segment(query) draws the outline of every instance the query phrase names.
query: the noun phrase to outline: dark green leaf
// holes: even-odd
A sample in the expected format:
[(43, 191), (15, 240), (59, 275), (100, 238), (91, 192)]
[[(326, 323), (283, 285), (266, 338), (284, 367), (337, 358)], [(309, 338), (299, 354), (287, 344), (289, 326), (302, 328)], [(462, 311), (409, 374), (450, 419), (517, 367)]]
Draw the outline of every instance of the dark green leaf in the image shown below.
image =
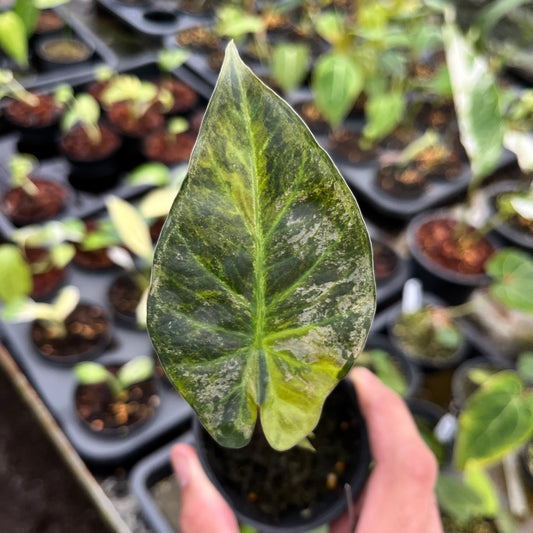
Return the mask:
[(479, 516), (483, 508), (483, 501), (480, 495), (473, 489), (459, 479), (449, 476), (440, 475), (437, 481), (436, 491), (438, 502), (441, 509), (446, 513), (462, 523), (466, 523)]
[(188, 174), (166, 221), (156, 249), (148, 307), (148, 330), (167, 374), (200, 417), (201, 422), (220, 444), (232, 447), (244, 446), (250, 438), (259, 415), (268, 442), (278, 450), (288, 449), (304, 439), (318, 421), (325, 397), (354, 364), (354, 359), (364, 345), (374, 311), (375, 297), (370, 241), (356, 202), (335, 166), (291, 108), (253, 75), (240, 59), (234, 45), (230, 44), (191, 159)]
[(39, 16), (40, 11), (35, 5), (34, 0), (16, 0), (14, 8), (14, 12), (18, 15), (24, 24), (26, 36), (29, 37), (33, 32), (37, 23)]

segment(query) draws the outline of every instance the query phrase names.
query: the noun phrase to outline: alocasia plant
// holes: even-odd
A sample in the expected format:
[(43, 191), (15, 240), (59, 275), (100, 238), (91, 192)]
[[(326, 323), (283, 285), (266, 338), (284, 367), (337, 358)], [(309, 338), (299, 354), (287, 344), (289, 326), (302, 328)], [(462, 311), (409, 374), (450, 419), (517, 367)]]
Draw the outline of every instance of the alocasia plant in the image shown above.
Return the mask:
[(277, 450), (287, 450), (305, 439), (318, 422), (325, 397), (348, 372), (365, 343), (375, 309), (375, 291), (370, 240), (355, 199), (333, 163), (292, 109), (253, 75), (241, 61), (234, 44), (230, 42), (215, 91), (211, 97), (183, 186), (168, 216), (156, 248), (148, 304), (148, 330), (166, 372), (216, 441), (223, 446), (239, 448), (249, 442), (259, 417), (267, 441)]

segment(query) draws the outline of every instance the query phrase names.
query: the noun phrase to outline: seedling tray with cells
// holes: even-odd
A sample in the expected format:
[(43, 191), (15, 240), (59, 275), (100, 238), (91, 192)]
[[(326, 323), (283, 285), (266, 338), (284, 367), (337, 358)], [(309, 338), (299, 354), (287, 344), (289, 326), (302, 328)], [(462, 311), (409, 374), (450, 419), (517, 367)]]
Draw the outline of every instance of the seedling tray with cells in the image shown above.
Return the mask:
[(179, 11), (179, 3), (174, 1), (169, 2), (164, 0), (158, 2), (154, 2), (146, 0), (97, 0), (99, 5), (111, 13), (123, 22), (135, 30), (145, 35), (152, 37), (160, 37), (164, 35), (172, 34), (191, 22), (195, 17)]
[[(31, 323), (10, 323), (0, 322), (3, 337), (10, 350), (82, 458), (96, 466), (109, 467), (134, 460), (166, 439), (179, 434), (189, 422), (192, 412), (189, 406), (164, 379), (156, 377), (158, 401), (152, 402), (153, 414), (143, 425), (131, 426), (126, 434), (110, 434), (106, 431), (95, 431), (78, 417), (75, 404), (76, 377), (73, 371), (73, 364), (56, 362), (38, 353), (30, 338)], [(119, 366), (139, 355), (153, 357), (152, 347), (147, 332), (124, 327), (115, 322), (112, 326), (112, 338), (106, 349), (92, 360), (103, 364)], [(70, 265), (67, 282), (79, 288), (81, 293), (81, 301), (98, 304), (108, 312), (107, 293), (110, 285), (118, 271), (91, 273)], [(98, 430), (98, 421), (93, 425)]]
[[(92, 189), (92, 177), (88, 180), (84, 177), (80, 179), (73, 167), (60, 152), (59, 145), (60, 136), (58, 132), (49, 146), (49, 150), (38, 153), (40, 164), (33, 173), (65, 186), (68, 198), (63, 209), (55, 218), (77, 217), (83, 218), (104, 208), (104, 193), (131, 199), (146, 190), (146, 186), (130, 186), (124, 180), (134, 156), (138, 158), (140, 164), (143, 160), (137, 152), (133, 153), (124, 152), (117, 158), (115, 170), (105, 181), (99, 183)], [(0, 198), (10, 189), (8, 162), (13, 154), (31, 152), (35, 146), (26, 146), (20, 133), (12, 129), (0, 134)], [(198, 123), (212, 89), (184, 67), (180, 67), (174, 73), (165, 75), (170, 79), (177, 79), (193, 90), (195, 97), (195, 105), (183, 115), (190, 123), (195, 116)], [(144, 80), (156, 80), (162, 76), (153, 57), (151, 62), (131, 67), (125, 64), (121, 72), (133, 74)], [(0, 231), (8, 236), (15, 226), (4, 214), (0, 212)], [(94, 82), (94, 71), (90, 78), (85, 80), (83, 85), (76, 86), (77, 93), (87, 90)], [(106, 120), (104, 111), (101, 119)], [(102, 176), (95, 175), (96, 180)], [(39, 143), (36, 148), (42, 147)]]

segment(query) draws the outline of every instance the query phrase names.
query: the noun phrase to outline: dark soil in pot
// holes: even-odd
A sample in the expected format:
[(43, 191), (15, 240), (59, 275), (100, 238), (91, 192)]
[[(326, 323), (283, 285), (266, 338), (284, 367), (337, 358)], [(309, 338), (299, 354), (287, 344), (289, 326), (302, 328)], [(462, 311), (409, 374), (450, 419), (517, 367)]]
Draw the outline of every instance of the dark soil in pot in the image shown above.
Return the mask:
[(415, 275), (421, 279), (426, 289), (442, 296), (446, 301), (454, 304), (463, 302), (474, 288), (488, 284), (491, 280), (485, 273), (484, 267), (485, 263), (496, 250), (496, 244), (486, 236), (476, 234), (475, 229), (467, 225), (460, 236), (456, 237), (456, 227), (461, 223), (445, 212), (437, 212), (417, 216), (409, 223), (406, 234), (408, 247), (414, 262)]
[(108, 297), (112, 312), (115, 318), (125, 325), (135, 328), (137, 327), (136, 310), (142, 296), (143, 290), (141, 284), (145, 281), (142, 274), (135, 272), (127, 272), (121, 274), (112, 282), (108, 292)]
[(106, 312), (100, 306), (81, 302), (64, 321), (67, 333), (64, 337), (59, 337), (40, 321), (34, 321), (31, 326), (30, 334), (32, 342), (41, 355), (57, 362), (71, 363), (93, 358), (102, 353), (111, 340), (111, 322)]
[(21, 133), (16, 147), (20, 153), (30, 153), (35, 155), (39, 158), (49, 157), (57, 154), (57, 139), (59, 135), (59, 120), (64, 110), (54, 102), (51, 95), (40, 93), (31, 93), (39, 99), (35, 105), (23, 101), (15, 100), (10, 101), (5, 108), (4, 115), (7, 122), (16, 130)]
[(383, 242), (372, 238), (373, 263), (376, 282), (378, 284), (382, 283), (393, 275), (399, 263), (399, 258), (395, 251), (389, 246)]
[(429, 221), (418, 229), (416, 236), (416, 242), (425, 255), (432, 261), (444, 268), (461, 274), (472, 275), (481, 275), (485, 273), (484, 264), (495, 251), (490, 242), (483, 238), (478, 239), (472, 236), (474, 231), (472, 227), (467, 228), (467, 235), (460, 240), (456, 239), (455, 232), (458, 224), (456, 220), (440, 219)]
[(391, 133), (379, 142), (380, 148), (384, 150), (402, 150), (417, 138), (421, 133), (412, 126), (404, 125), (399, 125)]
[[(285, 452), (277, 452), (271, 449), (258, 428), (251, 442), (243, 448), (237, 449), (222, 448), (214, 442), (198, 423), (195, 429), (199, 454), (209, 475), (228, 500), (239, 518), (264, 532), (297, 532), (306, 531), (334, 519), (346, 507), (344, 483), (350, 483), (353, 492), (359, 493), (367, 477), (370, 457), (364, 422), (355, 403), (355, 393), (350, 382), (344, 381), (327, 398), (321, 418), (310, 439), (317, 452), (296, 447)], [(351, 396), (351, 405), (346, 403)]]
[(221, 42), (220, 40), (207, 26), (193, 26), (179, 31), (176, 36), (176, 42), (179, 46), (194, 50), (194, 51), (206, 53), (219, 50)]
[(379, 188), (389, 195), (399, 198), (406, 198), (411, 199), (416, 198), (424, 194), (427, 184), (427, 179), (424, 173), (422, 173), (415, 162), (411, 162), (406, 165), (393, 164), (381, 167), (376, 176), (376, 182)]
[(156, 132), (147, 137), (143, 145), (143, 152), (147, 159), (160, 162), (169, 165), (188, 161), (196, 140), (195, 136), (189, 133), (171, 134), (167, 132)]
[(9, 102), (4, 111), (6, 119), (16, 127), (29, 128), (43, 128), (58, 123), (63, 111), (61, 107), (56, 104), (52, 96), (48, 94), (38, 93), (32, 93), (39, 101), (35, 106), (20, 100), (13, 100)]
[(1, 203), (1, 207), (4, 214), (17, 226), (42, 222), (50, 219), (56, 216), (64, 207), (68, 197), (68, 193), (64, 186), (57, 182), (43, 179), (31, 176), (31, 180), (39, 191), (35, 194), (29, 194), (21, 187), (11, 188), (3, 197)]
[(364, 149), (360, 146), (361, 134), (358, 132), (346, 130), (341, 130), (329, 136), (328, 141), (328, 146), (333, 156), (352, 164), (363, 164), (368, 163), (376, 159), (378, 151), (374, 148)]
[(494, 521), (494, 520), (486, 518), (477, 518), (466, 524), (460, 523), (455, 519), (445, 514), (441, 516), (443, 528), (445, 533), (500, 533)]
[(120, 147), (120, 138), (108, 128), (104, 126), (100, 126), (100, 138), (98, 142), (93, 142), (83, 127), (78, 125), (65, 134), (61, 140), (61, 148), (63, 153), (69, 161), (82, 162), (98, 161), (108, 157)]
[(94, 53), (94, 49), (87, 44), (73, 37), (51, 37), (41, 39), (36, 47), (36, 54), (43, 70), (53, 70), (57, 68), (72, 66), (83, 63), (91, 58)]
[[(32, 274), (32, 281), (33, 285), (31, 297), (36, 300), (42, 300), (53, 294), (65, 280), (67, 273), (67, 268), (57, 268), (52, 266), (45, 271)], [(37, 264), (50, 263), (49, 252), (46, 248), (27, 248), (24, 250), (25, 258), (34, 269)]]
[(180, 114), (188, 112), (195, 107), (198, 101), (198, 96), (196, 92), (180, 80), (171, 77), (167, 77), (158, 84), (160, 88), (168, 90), (172, 95), (174, 101), (171, 109), (164, 112), (167, 114)]
[(76, 126), (63, 136), (60, 143), (60, 149), (67, 159), (71, 169), (69, 179), (71, 185), (81, 190), (95, 192), (102, 192), (112, 187), (118, 179), (116, 157), (122, 142), (120, 137), (105, 126), (100, 126), (100, 139), (96, 142), (92, 140), (82, 126)]
[[(108, 386), (102, 383), (87, 385), (77, 385), (75, 392), (75, 405), (78, 416), (83, 423), (90, 431), (109, 436), (126, 436), (144, 424), (151, 419), (160, 403), (155, 377), (132, 385), (117, 397), (113, 396)], [(108, 366), (107, 369), (113, 373), (118, 372), (119, 366)]]
[(136, 116), (132, 113), (128, 102), (116, 102), (110, 106), (106, 113), (109, 121), (116, 130), (121, 134), (139, 138), (163, 128), (164, 123), (164, 118), (158, 110), (156, 106), (151, 106), (145, 113), (140, 116)]

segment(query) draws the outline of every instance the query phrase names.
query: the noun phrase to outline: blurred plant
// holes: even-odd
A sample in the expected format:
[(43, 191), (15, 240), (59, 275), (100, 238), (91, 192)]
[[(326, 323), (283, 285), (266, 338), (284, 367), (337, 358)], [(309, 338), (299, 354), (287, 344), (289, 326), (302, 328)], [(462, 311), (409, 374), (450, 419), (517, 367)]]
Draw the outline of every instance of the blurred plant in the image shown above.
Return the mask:
[(91, 385), (101, 383), (105, 383), (115, 398), (119, 398), (127, 395), (127, 389), (136, 384), (150, 379), (153, 375), (154, 363), (152, 358), (145, 356), (137, 356), (120, 367), (116, 374), (112, 373), (102, 364), (90, 361), (79, 363), (74, 366), (74, 373), (79, 384), (84, 385)]

